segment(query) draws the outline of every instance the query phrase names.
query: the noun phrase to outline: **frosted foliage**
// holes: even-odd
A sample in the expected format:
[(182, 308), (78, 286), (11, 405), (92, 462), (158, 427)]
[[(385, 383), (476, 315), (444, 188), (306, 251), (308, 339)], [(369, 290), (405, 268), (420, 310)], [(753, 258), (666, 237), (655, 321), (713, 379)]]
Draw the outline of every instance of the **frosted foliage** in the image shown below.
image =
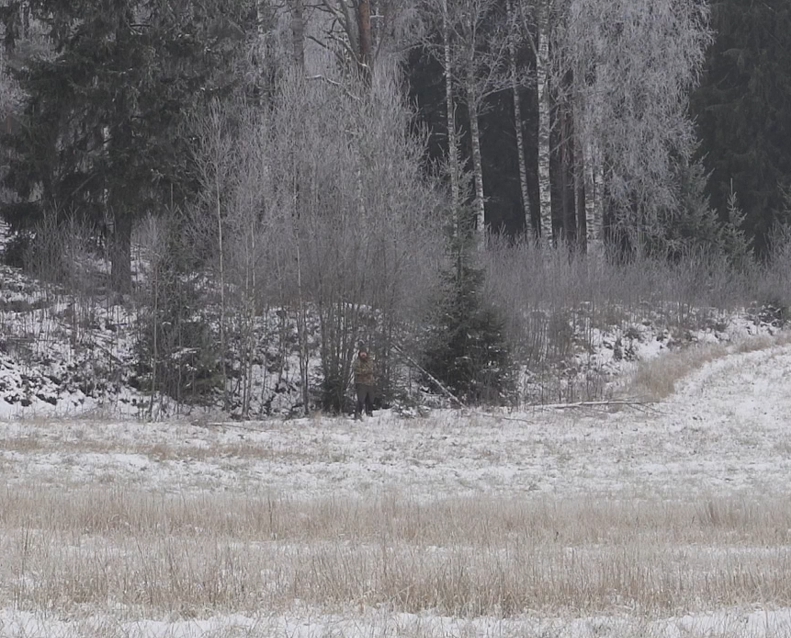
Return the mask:
[[(712, 35), (708, 25), (709, 12), (707, 0), (570, 0), (560, 38), (557, 70), (574, 70), (574, 101), (578, 109), (578, 131), (585, 141), (592, 140), (597, 151), (594, 161), (605, 166), (610, 198), (625, 217), (621, 221), (649, 229), (658, 212), (675, 208), (676, 200), (673, 173), (673, 157), (688, 157), (694, 145), (693, 124), (687, 115), (688, 93), (696, 84)], [(629, 219), (636, 212), (638, 219)]]

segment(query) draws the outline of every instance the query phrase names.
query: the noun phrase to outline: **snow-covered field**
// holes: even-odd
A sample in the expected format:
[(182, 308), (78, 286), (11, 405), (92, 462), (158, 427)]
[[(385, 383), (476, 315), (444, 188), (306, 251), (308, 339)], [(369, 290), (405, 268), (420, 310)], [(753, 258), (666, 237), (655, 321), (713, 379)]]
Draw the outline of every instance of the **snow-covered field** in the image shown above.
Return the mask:
[[(384, 411), (363, 423), (317, 416), (300, 420), (245, 423), (200, 422), (70, 421), (36, 418), (0, 423), (0, 429), (0, 636), (151, 636), (416, 637), (528, 636), (584, 638), (601, 636), (724, 637), (791, 637), (791, 345), (775, 345), (752, 352), (733, 352), (709, 363), (679, 384), (678, 392), (658, 404), (608, 408), (600, 406), (496, 413), (438, 411), (425, 418), (402, 419)], [(192, 590), (200, 584), (180, 583), (197, 603), (186, 609), (172, 600), (138, 599), (126, 590), (154, 591), (145, 580), (159, 570), (159, 557), (224, 565), (239, 591), (225, 584), (213, 598)], [(383, 600), (381, 579), (364, 590), (332, 580), (367, 568), (357, 543), (416, 572), (426, 569), (425, 601), (444, 600), (434, 607), (406, 594)], [(462, 593), (500, 569), (515, 589), (490, 606), (459, 605), (460, 613), (449, 613), (440, 587), (450, 587), (444, 569), (452, 564)], [(169, 537), (148, 519), (174, 520), (176, 501), (205, 508), (207, 531), (192, 531), (183, 538), (196, 551), (171, 547), (159, 554)], [(448, 518), (447, 537), (428, 539), (430, 523), (422, 520), (411, 535), (377, 536), (390, 511)], [(120, 522), (127, 516), (151, 537), (105, 526), (68, 510), (89, 510), (94, 501), (98, 510), (113, 501), (148, 514), (114, 513)], [(261, 521), (222, 531), (214, 519), (233, 517), (251, 502), (262, 504)], [(564, 564), (592, 583), (563, 585), (552, 561), (558, 555), (583, 556)], [(261, 550), (273, 566), (271, 573), (240, 576), (246, 569), (231, 556), (246, 556), (257, 569)], [(137, 560), (143, 569), (117, 590), (110, 572), (124, 569), (125, 561)], [(530, 596), (519, 592), (523, 568), (543, 584)], [(447, 513), (450, 503), (467, 503), (475, 525)], [(327, 536), (309, 527), (320, 509), (329, 510)], [(612, 577), (620, 590), (611, 594), (591, 581)], [(536, 541), (537, 528), (554, 530), (554, 539)], [(319, 582), (309, 588), (296, 580), (306, 572)], [(190, 574), (209, 582), (203, 566), (192, 565)], [(272, 590), (265, 595), (245, 589), (247, 582)], [(273, 521), (273, 503), (280, 504), (283, 520)], [(310, 553), (310, 571), (299, 572), (305, 561), (302, 551)], [(360, 522), (372, 511), (379, 512), (380, 521)], [(606, 557), (585, 572), (595, 552)], [(550, 565), (541, 574), (529, 556)], [(539, 509), (548, 522), (528, 523)], [(483, 561), (499, 542), (496, 562)], [(151, 553), (140, 548), (141, 538), (151, 539)], [(160, 500), (164, 514), (145, 509)], [(535, 545), (520, 549), (522, 536)], [(650, 600), (639, 588), (653, 587)], [(651, 523), (654, 509), (666, 512)], [(55, 587), (67, 580), (66, 595)], [(667, 539), (682, 539), (674, 550)]]

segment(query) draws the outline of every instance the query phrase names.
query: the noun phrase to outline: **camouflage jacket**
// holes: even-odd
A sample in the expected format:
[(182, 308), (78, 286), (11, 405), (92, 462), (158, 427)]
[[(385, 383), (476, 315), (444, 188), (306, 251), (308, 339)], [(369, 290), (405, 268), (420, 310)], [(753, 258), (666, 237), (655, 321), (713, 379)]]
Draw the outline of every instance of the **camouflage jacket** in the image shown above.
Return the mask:
[(364, 361), (357, 357), (354, 362), (353, 368), (354, 374), (354, 380), (356, 384), (369, 385), (375, 385), (376, 378), (375, 371), (375, 364), (369, 357), (367, 361)]

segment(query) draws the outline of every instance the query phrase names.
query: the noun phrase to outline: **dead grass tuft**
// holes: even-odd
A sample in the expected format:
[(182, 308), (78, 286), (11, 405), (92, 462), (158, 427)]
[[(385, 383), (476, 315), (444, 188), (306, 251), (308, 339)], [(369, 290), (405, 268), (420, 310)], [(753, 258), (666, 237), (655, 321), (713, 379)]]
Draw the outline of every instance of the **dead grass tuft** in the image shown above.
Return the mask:
[(734, 353), (745, 354), (791, 343), (791, 332), (783, 332), (774, 336), (763, 335), (741, 339), (732, 344), (707, 344), (697, 345), (674, 352), (665, 354), (652, 360), (639, 363), (631, 383), (629, 394), (650, 401), (659, 401), (667, 398), (675, 392), (677, 383), (702, 368), (709, 363)]
[(691, 347), (678, 352), (670, 353), (649, 361), (639, 363), (632, 382), (631, 394), (650, 401), (657, 401), (665, 399), (675, 392), (677, 383), (710, 362), (726, 355), (728, 351), (727, 347), (722, 345), (705, 345)]

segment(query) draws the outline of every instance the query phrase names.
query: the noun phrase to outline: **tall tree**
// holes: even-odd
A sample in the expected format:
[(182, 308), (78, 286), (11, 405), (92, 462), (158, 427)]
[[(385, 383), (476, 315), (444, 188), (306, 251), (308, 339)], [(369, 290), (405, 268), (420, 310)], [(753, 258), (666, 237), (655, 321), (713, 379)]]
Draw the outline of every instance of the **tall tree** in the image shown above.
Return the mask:
[(290, 0), (289, 5), (291, 13), (291, 22), (292, 42), (293, 56), (296, 67), (305, 73), (305, 29), (306, 25), (304, 0)]
[(451, 173), (451, 185), (455, 207), (457, 197), (460, 193), (460, 170), (453, 169), (461, 163), (454, 160), (457, 140), (455, 126), (454, 104), (459, 98), (467, 109), (469, 125), (473, 187), (473, 210), (479, 239), (483, 237), (486, 229), (484, 180), (481, 141), (480, 118), (488, 108), (487, 100), (494, 94), (511, 88), (508, 63), (509, 45), (506, 16), (495, 0), (429, 0), (425, 7), (435, 33), (439, 33), (440, 46), (434, 46), (430, 36), (427, 40), (428, 49), (434, 54), (442, 69), (445, 92), (445, 106), (448, 131), (448, 156)]
[(538, 106), (538, 155), (539, 177), (539, 233), (545, 244), (551, 243), (553, 238), (551, 179), (550, 167), (551, 145), (551, 129), (550, 112), (552, 107), (550, 88), (549, 58), (550, 52), (549, 45), (552, 11), (552, 0), (540, 0), (536, 4), (536, 83)]
[(233, 82), (229, 72), (248, 36), (245, 25), (256, 23), (249, 18), (254, 8), (243, 2), (205, 2), (153, 0), (39, 0), (30, 4), (32, 17), (44, 25), (55, 55), (28, 58), (19, 77), (27, 97), (20, 132), (9, 140), (15, 152), (4, 184), (16, 194), (16, 200), (3, 206), (1, 213), (16, 228), (32, 225), (47, 212), (62, 218), (77, 215), (104, 225), (108, 231), (112, 286), (120, 292), (131, 289), (131, 236), (135, 219), (174, 201), (188, 197), (193, 186), (179, 125), (184, 115), (210, 97), (227, 93)]
[(526, 232), (533, 227), (529, 197), (527, 167), (525, 152), (525, 144), (523, 128), (523, 120), (521, 104), (521, 89), (520, 72), (517, 57), (518, 43), (520, 30), (518, 27), (517, 12), (514, 6), (514, 0), (508, 0), (507, 4), (508, 18), (508, 44), (509, 48), (508, 55), (509, 72), (513, 102), (514, 120), (514, 128), (517, 150), (517, 160), (519, 171), (520, 199)]
[(442, 36), (442, 54), (443, 76), (445, 91), (445, 112), (447, 131), (448, 157), (447, 161), (451, 188), (451, 213), (458, 234), (461, 221), (461, 170), (459, 154), (459, 145), (456, 124), (455, 102), (453, 88), (453, 59), (451, 39), (450, 12), (449, 14), (448, 0), (442, 0), (441, 10), (442, 20), (441, 32)]
[(771, 231), (782, 207), (782, 191), (791, 181), (791, 109), (791, 6), (786, 0), (767, 0), (760, 2), (745, 0), (719, 0), (712, 3), (712, 24), (717, 36), (708, 53), (701, 85), (692, 98), (692, 109), (701, 139), (700, 155), (710, 173), (708, 192), (713, 206), (724, 216), (731, 191), (735, 192), (745, 216), (745, 230), (756, 239), (756, 247), (762, 251), (768, 247)]
[(409, 41), (415, 41), (419, 35), (418, 30), (416, 0), (322, 0), (316, 5), (331, 17), (326, 42), (319, 42), (324, 46), (334, 49), (339, 59), (345, 63), (351, 62), (351, 66), (368, 84), (372, 79), (375, 66), (385, 58), (395, 53), (398, 59)]
[(460, 71), (460, 80), (469, 117), (474, 189), (474, 208), (477, 234), (481, 239), (486, 231), (484, 178), (481, 145), (480, 118), (486, 107), (486, 100), (492, 95), (508, 87), (509, 81), (507, 62), (508, 56), (508, 38), (495, 0), (457, 0), (457, 11), (455, 25), (455, 45)]
[(535, 235), (548, 245), (554, 242), (551, 160), (552, 156), (552, 122), (553, 96), (552, 51), (551, 43), (555, 23), (558, 13), (556, 5), (559, 0), (536, 0), (532, 2), (517, 2), (513, 9), (513, 28), (520, 41), (528, 43), (532, 51), (535, 67), (532, 77), (537, 117), (534, 122), (536, 138), (535, 156), (538, 189)]
[[(695, 149), (694, 129), (688, 114), (689, 95), (698, 80), (711, 34), (708, 25), (708, 5), (706, 0), (615, 0), (605, 3), (595, 0), (569, 0), (553, 57), (555, 77), (571, 80), (555, 85), (564, 92), (559, 99), (571, 101), (576, 111), (574, 135), (580, 136), (579, 148), (590, 164), (588, 183), (594, 185), (598, 171), (602, 171), (612, 226), (629, 237), (631, 245), (637, 248), (648, 239), (662, 234), (663, 220), (672, 220), (680, 214), (678, 165), (688, 162)], [(595, 193), (586, 193), (586, 198), (595, 197)]]

